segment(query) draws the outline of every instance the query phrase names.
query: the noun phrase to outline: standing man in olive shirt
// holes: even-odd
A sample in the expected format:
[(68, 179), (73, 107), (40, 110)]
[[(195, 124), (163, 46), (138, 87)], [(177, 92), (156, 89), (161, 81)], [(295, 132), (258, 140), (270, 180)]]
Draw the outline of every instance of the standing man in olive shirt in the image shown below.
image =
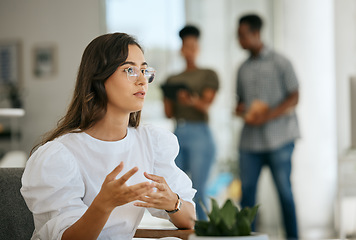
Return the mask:
[(209, 69), (201, 69), (196, 64), (196, 60), (199, 50), (199, 29), (193, 26), (185, 26), (179, 33), (182, 43), (181, 53), (186, 62), (186, 67), (185, 71), (177, 75), (172, 76), (167, 79), (166, 85), (186, 86), (183, 89), (179, 90), (174, 98), (165, 96), (164, 101), (165, 114), (169, 118), (174, 118), (176, 121), (176, 126), (175, 133), (178, 139), (180, 146), (180, 151), (176, 159), (177, 166), (190, 175), (194, 187), (197, 191), (195, 198), (198, 219), (206, 219), (205, 214), (199, 203), (201, 200), (206, 206), (207, 200), (205, 192), (206, 184), (212, 164), (214, 163), (216, 150), (211, 131), (208, 125), (208, 112), (219, 86), (218, 78), (216, 73)]

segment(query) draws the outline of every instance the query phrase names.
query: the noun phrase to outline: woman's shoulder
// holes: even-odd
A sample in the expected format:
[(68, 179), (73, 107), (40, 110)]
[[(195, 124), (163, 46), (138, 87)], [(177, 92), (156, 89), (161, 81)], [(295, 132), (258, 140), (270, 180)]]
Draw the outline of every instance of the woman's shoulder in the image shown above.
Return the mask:
[(66, 146), (56, 139), (44, 144), (37, 149), (31, 156), (27, 162), (22, 178), (22, 185), (21, 192), (24, 197), (29, 208), (34, 212), (43, 212), (46, 207), (51, 208), (47, 204), (50, 200), (52, 208), (56, 208), (53, 198), (58, 199), (66, 196), (62, 190), (66, 188), (68, 192), (73, 192), (78, 190), (82, 193), (84, 187), (78, 165), (73, 154), (68, 150)]
[(45, 171), (60, 171), (58, 170), (68, 171), (77, 165), (75, 163), (73, 154), (69, 150), (61, 141), (61, 138), (59, 138), (48, 142), (39, 147), (30, 157), (26, 164), (26, 168), (39, 168)]
[(36, 157), (40, 156), (53, 155), (57, 154), (60, 152), (64, 152), (67, 150), (64, 144), (60, 141), (57, 141), (60, 139), (57, 139), (46, 142), (45, 144), (44, 144), (40, 146), (36, 150), (31, 156), (31, 157), (36, 156)]
[(138, 127), (135, 130), (140, 137), (142, 138), (146, 138), (147, 140), (160, 143), (163, 142), (169, 143), (176, 142), (177, 140), (176, 136), (169, 130), (166, 128), (161, 127), (151, 124), (143, 124)]
[(175, 136), (171, 131), (166, 128), (165, 128), (151, 124), (143, 124), (136, 128), (136, 131), (140, 134), (144, 134), (154, 136), (154, 137), (157, 136), (175, 137)]
[(66, 146), (65, 142), (69, 140), (73, 134), (66, 134), (64, 135), (47, 142), (40, 146), (36, 150), (31, 156), (36, 155), (36, 156), (41, 155), (51, 155), (60, 153), (65, 153), (69, 151), (67, 147)]

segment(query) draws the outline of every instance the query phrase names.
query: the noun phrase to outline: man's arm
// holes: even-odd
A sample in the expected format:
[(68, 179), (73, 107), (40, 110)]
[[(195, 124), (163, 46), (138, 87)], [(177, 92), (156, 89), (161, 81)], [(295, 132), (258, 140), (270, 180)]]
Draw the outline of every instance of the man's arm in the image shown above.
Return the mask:
[(173, 104), (172, 100), (168, 98), (165, 97), (164, 100), (164, 108), (165, 114), (167, 118), (172, 118), (174, 117)]
[(285, 114), (292, 110), (298, 104), (299, 98), (299, 91), (297, 90), (293, 92), (282, 102), (282, 103), (275, 108), (270, 110), (268, 113), (267, 117), (267, 121), (280, 117), (280, 116)]
[(237, 106), (236, 104), (235, 113), (236, 115), (243, 118), (246, 110), (245, 109), (245, 104), (242, 102), (238, 102)]
[(247, 124), (252, 125), (259, 126), (264, 124), (285, 114), (294, 109), (294, 108), (297, 104), (299, 100), (299, 91), (297, 90), (293, 92), (281, 103), (281, 104), (274, 108), (269, 110), (265, 114), (261, 115), (257, 118), (253, 118), (246, 121)]

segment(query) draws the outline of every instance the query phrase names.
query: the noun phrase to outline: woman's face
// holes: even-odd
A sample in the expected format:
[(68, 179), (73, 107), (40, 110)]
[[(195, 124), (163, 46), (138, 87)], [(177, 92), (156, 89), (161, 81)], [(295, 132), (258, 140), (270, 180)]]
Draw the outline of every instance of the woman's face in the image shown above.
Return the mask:
[(148, 82), (141, 72), (139, 73), (137, 78), (133, 77), (128, 78), (127, 71), (131, 71), (134, 66), (141, 70), (148, 67), (145, 61), (143, 53), (139, 47), (135, 45), (129, 45), (128, 50), (128, 56), (124, 64), (117, 69), (105, 82), (105, 87), (108, 99), (107, 112), (114, 112), (127, 114), (141, 110), (143, 106), (145, 97), (148, 89)]

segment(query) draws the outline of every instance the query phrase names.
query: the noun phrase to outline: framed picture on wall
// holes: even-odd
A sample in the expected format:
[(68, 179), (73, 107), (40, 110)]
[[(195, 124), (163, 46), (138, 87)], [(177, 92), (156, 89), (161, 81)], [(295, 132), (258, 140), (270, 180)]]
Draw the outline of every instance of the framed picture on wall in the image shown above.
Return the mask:
[(18, 108), (22, 106), (20, 91), (22, 88), (22, 46), (19, 40), (0, 40), (0, 108)]
[(50, 77), (56, 74), (57, 70), (57, 49), (55, 44), (41, 44), (43, 45), (38, 45), (34, 47), (34, 56), (33, 63), (34, 61), (33, 69), (33, 73), (35, 77), (39, 78), (43, 78)]
[(21, 69), (21, 48), (20, 41), (10, 41), (0, 40), (0, 87), (4, 87), (12, 85), (16, 85), (20, 83)]

